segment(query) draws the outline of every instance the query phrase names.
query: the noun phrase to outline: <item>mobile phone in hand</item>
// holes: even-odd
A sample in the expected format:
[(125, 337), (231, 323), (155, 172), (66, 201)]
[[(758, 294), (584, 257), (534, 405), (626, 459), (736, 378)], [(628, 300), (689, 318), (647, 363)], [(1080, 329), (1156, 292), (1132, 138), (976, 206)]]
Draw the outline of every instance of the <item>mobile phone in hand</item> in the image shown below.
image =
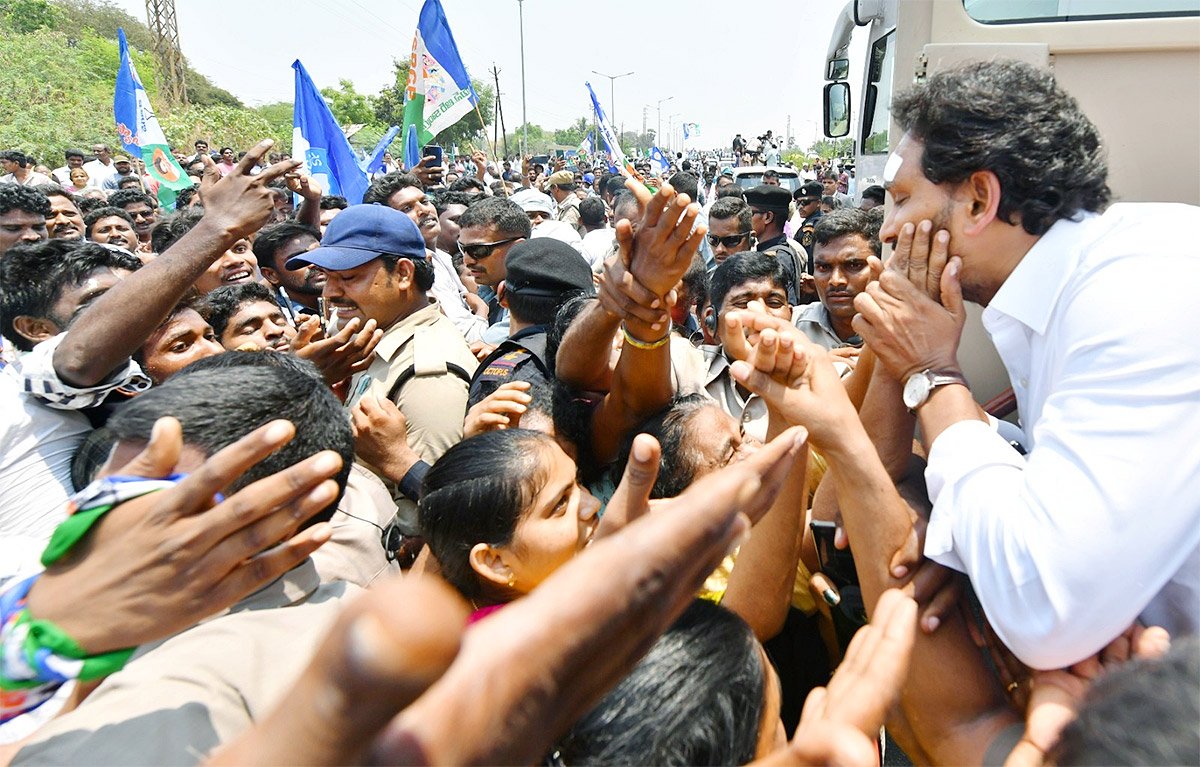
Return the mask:
[(423, 157), (434, 157), (435, 159), (433, 165), (436, 166), (441, 166), (443, 159), (443, 150), (440, 145), (432, 144), (427, 144), (423, 150)]

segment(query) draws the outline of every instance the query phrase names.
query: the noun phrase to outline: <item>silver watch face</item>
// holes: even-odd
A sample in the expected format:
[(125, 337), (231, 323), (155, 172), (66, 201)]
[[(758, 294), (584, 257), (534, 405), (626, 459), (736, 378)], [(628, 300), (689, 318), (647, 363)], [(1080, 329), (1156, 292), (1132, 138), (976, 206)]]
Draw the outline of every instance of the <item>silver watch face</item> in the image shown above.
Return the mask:
[(927, 398), (931, 389), (931, 383), (926, 372), (920, 372), (912, 375), (906, 381), (903, 392), (903, 403), (910, 409), (914, 409), (923, 403)]

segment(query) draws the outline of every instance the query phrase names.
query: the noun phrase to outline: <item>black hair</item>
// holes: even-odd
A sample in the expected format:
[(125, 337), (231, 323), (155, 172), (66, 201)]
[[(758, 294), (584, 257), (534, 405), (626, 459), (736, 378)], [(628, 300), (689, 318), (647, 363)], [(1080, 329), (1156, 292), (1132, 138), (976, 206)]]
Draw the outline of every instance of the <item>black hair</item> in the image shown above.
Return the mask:
[(726, 198), (737, 198), (745, 202), (745, 189), (735, 182), (723, 186), (719, 186), (716, 192), (716, 197), (717, 201)]
[(518, 523), (545, 481), (543, 457), (552, 440), (540, 432), (522, 429), (506, 429), (486, 432), (453, 445), (433, 465), (425, 476), (418, 505), (419, 527), (440, 567), (442, 576), (470, 600), (482, 595), (482, 587), (469, 561), (470, 549), (480, 542), (499, 547), (510, 543)]
[(175, 208), (180, 209), (190, 206), (192, 199), (198, 195), (199, 189), (198, 185), (194, 185), (176, 191)]
[(837, 210), (843, 207), (840, 199), (832, 195), (823, 195), (821, 198), (821, 204), (829, 206), (833, 210)]
[(735, 287), (750, 281), (768, 279), (776, 286), (786, 290), (789, 280), (786, 272), (779, 259), (771, 255), (754, 251), (745, 251), (730, 256), (714, 270), (710, 278), (710, 304), (718, 318), (725, 299), (730, 291)]
[(1015, 226), (1018, 221), (1028, 234), (1042, 235), (1059, 219), (1072, 218), (1082, 211), (1100, 211), (1112, 200), (1107, 181), (1107, 165), (1099, 132), (1071, 97), (1056, 85), (1052, 74), (1020, 62), (1001, 60), (973, 63), (936, 74), (893, 101), (892, 114), (900, 126), (923, 144), (921, 169), (933, 184), (964, 182), (974, 171), (992, 171), (999, 180), (1001, 191), (997, 218)]
[(232, 492), (280, 471), (322, 450), (333, 450), (341, 456), (344, 465), (334, 477), (339, 489), (336, 499), (301, 527), (330, 519), (343, 493), (354, 457), (353, 436), (343, 408), (312, 363), (290, 355), (265, 352), (228, 352), (196, 361), (166, 381), (120, 406), (106, 424), (117, 441), (147, 442), (155, 422), (163, 416), (173, 416), (181, 422), (184, 443), (199, 449), (208, 457), (274, 419), (289, 419), (297, 428), (292, 440), (242, 474), (230, 488)]
[(599, 197), (593, 196), (589, 196), (580, 202), (579, 206), (580, 218), (583, 225), (590, 227), (599, 227), (605, 222), (606, 212), (604, 203)]
[(494, 196), (507, 197), (508, 186), (504, 180), (499, 180), (491, 183), (489, 186)]
[(693, 173), (687, 170), (678, 172), (671, 176), (668, 182), (677, 192), (687, 194), (692, 201), (696, 201), (698, 197), (698, 177)]
[(204, 215), (203, 207), (192, 206), (180, 210), (160, 219), (151, 230), (151, 246), (154, 253), (162, 254), (198, 224)]
[(1193, 636), (1172, 640), (1172, 647), (1163, 658), (1135, 660), (1102, 676), (1091, 685), (1075, 719), (1064, 728), (1056, 745), (1048, 756), (1051, 763), (1063, 765), (1127, 764), (1166, 765), (1200, 764), (1200, 740), (1197, 736), (1196, 724), (1200, 719), (1200, 640)]
[(520, 206), (510, 200), (492, 197), (478, 200), (470, 204), (460, 218), (458, 223), (460, 228), (494, 226), (499, 236), (503, 238), (529, 238), (531, 234), (531, 225), (527, 215)]
[(434, 266), (428, 258), (400, 256), (393, 254), (381, 254), (380, 258), (389, 274), (395, 274), (400, 260), (404, 259), (412, 262), (414, 269), (414, 282), (420, 290), (427, 291), (432, 288), (436, 275)]
[(320, 230), (310, 225), (293, 221), (284, 221), (263, 227), (255, 237), (252, 247), (253, 252), (260, 267), (264, 267), (279, 270), (275, 257), (278, 251), (288, 242), (298, 237), (307, 235), (319, 242), (321, 238)]
[(251, 302), (264, 301), (277, 306), (274, 295), (267, 286), (256, 282), (220, 286), (204, 296), (196, 303), (195, 308), (211, 327), (219, 340), (223, 336), (229, 321), (242, 305)]
[(691, 264), (681, 279), (690, 303), (689, 310), (695, 312), (697, 317), (702, 315), (704, 308), (708, 305), (710, 281), (706, 262), (698, 251), (694, 256)]
[(86, 216), (89, 213), (99, 208), (107, 206), (106, 200), (83, 195), (79, 195), (74, 198), (76, 206), (82, 215)]
[(18, 150), (4, 150), (0, 152), (0, 160), (15, 162), (22, 168), (28, 167), (31, 163), (31, 159), (28, 155)]
[(778, 179), (779, 177), (778, 172), (773, 169), (768, 169), (763, 172), (762, 177), (764, 181), (768, 178), (773, 178)]
[(30, 351), (35, 345), (15, 330), (13, 321), (20, 316), (51, 319), (63, 331), (74, 318), (52, 316), (53, 307), (67, 288), (78, 285), (99, 269), (120, 269), (135, 271), (143, 264), (134, 256), (121, 250), (78, 240), (53, 239), (31, 244), (14, 246), (0, 260), (0, 332), (22, 351)]
[(220, 148), (219, 153), (222, 154), (227, 150), (228, 150), (232, 152), (234, 151), (233, 147), (225, 146)]
[(82, 158), (86, 157), (83, 151), (79, 149), (68, 149), (64, 151), (64, 158), (67, 159), (74, 157)]
[(869, 199), (874, 201), (881, 205), (885, 203), (885, 188), (879, 185), (871, 185), (862, 191), (862, 199)]
[(124, 219), (132, 229), (133, 222), (132, 217), (123, 209), (105, 205), (87, 212), (84, 217), (85, 237), (91, 239), (95, 224), (101, 219), (111, 217), (118, 217)]
[(848, 235), (856, 234), (862, 236), (871, 246), (875, 256), (881, 255), (881, 244), (879, 236), (881, 222), (866, 211), (855, 208), (840, 208), (820, 217), (814, 228), (814, 237), (817, 244), (826, 245), (833, 240)]
[(573, 765), (649, 764), (679, 767), (690, 765), (742, 765), (754, 760), (765, 703), (766, 679), (763, 657), (751, 628), (733, 612), (704, 600), (695, 600), (660, 638), (624, 679), (571, 728), (558, 747), (564, 763)]
[(456, 191), (452, 190), (439, 194), (434, 198), (433, 203), (439, 216), (445, 212), (452, 205), (459, 205), (468, 206), (478, 199), (478, 195), (469, 195), (462, 191)]
[(484, 182), (474, 176), (470, 176), (464, 175), (451, 183), (448, 188), (449, 192), (458, 192), (462, 193), (474, 190), (480, 193), (486, 193), (487, 187)]
[(525, 294), (517, 291), (511, 291), (505, 290), (505, 299), (512, 316), (521, 322), (537, 325), (547, 325), (554, 322), (558, 309), (564, 302), (584, 293), (576, 290), (568, 290), (561, 294), (553, 296), (545, 296)]
[(324, 195), (320, 198), (319, 205), (319, 210), (325, 210), (336, 209), (343, 210), (349, 207), (349, 203), (345, 197), (340, 195)]
[(675, 396), (667, 407), (647, 419), (638, 427), (628, 434), (609, 473), (615, 486), (619, 483), (630, 455), (634, 438), (639, 434), (646, 433), (656, 438), (661, 446), (660, 468), (650, 495), (654, 499), (675, 497), (683, 492), (692, 483), (701, 458), (691, 446), (692, 441), (688, 434), (688, 427), (696, 413), (706, 407), (717, 406), (716, 402), (700, 392)]
[(20, 184), (0, 183), (0, 216), (5, 215), (14, 210), (20, 210), (26, 213), (47, 217), (51, 215), (51, 208), (48, 198), (42, 193)]
[(52, 196), (56, 196), (65, 197), (73, 203), (75, 202), (75, 196), (60, 185), (56, 184), (42, 184), (31, 187), (48, 198)]
[(107, 200), (109, 206), (124, 209), (126, 206), (137, 203), (144, 203), (154, 210), (157, 208), (157, 202), (147, 194), (138, 189), (121, 189), (110, 194)]
[(739, 231), (747, 232), (751, 231), (752, 223), (752, 213), (749, 206), (741, 196), (727, 197), (718, 197), (709, 210), (708, 217), (710, 221), (715, 219), (720, 220), (737, 219)]
[(424, 187), (418, 178), (414, 175), (398, 171), (392, 171), (371, 182), (363, 196), (363, 204), (379, 203), (386, 206), (392, 195), (405, 188), (415, 188), (423, 191)]
[(611, 207), (616, 217), (617, 212), (626, 208), (632, 207), (634, 212), (632, 217), (636, 219), (640, 207), (636, 197), (633, 193), (626, 189), (616, 196)]
[(611, 175), (604, 183), (603, 189), (611, 196), (615, 198), (627, 191), (624, 177), (617, 175)]

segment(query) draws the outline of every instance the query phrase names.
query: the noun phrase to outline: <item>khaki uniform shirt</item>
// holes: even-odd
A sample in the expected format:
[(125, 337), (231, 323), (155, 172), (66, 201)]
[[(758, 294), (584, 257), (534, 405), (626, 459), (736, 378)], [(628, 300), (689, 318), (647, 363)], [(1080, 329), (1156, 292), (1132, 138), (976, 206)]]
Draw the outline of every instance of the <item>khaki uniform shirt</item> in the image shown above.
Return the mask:
[[(358, 374), (353, 378), (345, 406), (350, 410), (367, 392), (379, 398), (386, 398), (401, 376), (411, 369), (415, 372), (392, 397), (407, 420), (407, 443), (425, 462), (432, 464), (450, 447), (460, 441), (468, 396), (468, 382), (478, 363), (458, 329), (441, 311), (436, 299), (429, 305), (398, 321), (386, 330), (376, 349), (376, 358), (367, 371)], [(405, 534), (417, 533), (416, 500), (406, 498), (393, 483), (387, 483), (398, 508), (398, 523)], [(462, 373), (455, 373), (450, 366), (456, 366)]]
[(579, 205), (580, 201), (573, 191), (563, 201), (558, 203), (556, 220), (566, 223), (574, 227), (582, 239), (587, 233), (582, 224), (579, 209)]
[(333, 581), (344, 581), (366, 588), (381, 577), (399, 573), (400, 569), (396, 561), (389, 561), (383, 543), (383, 532), (396, 516), (397, 508), (390, 490), (376, 474), (355, 462), (350, 468), (346, 489), (330, 521), (333, 531), (331, 539), (311, 555), (322, 583)]
[(299, 677), (347, 600), (362, 593), (362, 589), (343, 582), (322, 584), (310, 559), (235, 605), (230, 610), (160, 642), (140, 647), (122, 671), (107, 678), (76, 710), (49, 722), (15, 758), (13, 765), (85, 764), (90, 765), (187, 765), (200, 763), (220, 745), (230, 742), (271, 710)]
[(828, 350), (849, 346), (861, 347), (861, 339), (856, 343), (852, 343), (841, 340), (832, 325), (829, 313), (822, 302), (818, 301), (802, 307), (800, 313), (793, 316), (793, 324), (812, 342)]

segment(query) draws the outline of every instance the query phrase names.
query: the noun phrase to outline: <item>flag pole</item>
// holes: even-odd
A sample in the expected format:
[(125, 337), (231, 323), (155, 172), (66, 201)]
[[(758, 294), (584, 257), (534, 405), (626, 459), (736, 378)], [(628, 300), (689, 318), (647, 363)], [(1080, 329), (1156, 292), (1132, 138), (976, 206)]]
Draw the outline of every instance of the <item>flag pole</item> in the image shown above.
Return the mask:
[(488, 142), (486, 136), (486, 122), (483, 118), (478, 104), (478, 100), (475, 101), (474, 107), (483, 129), (485, 144), (489, 144), (491, 151), (491, 159), (500, 175), (500, 179), (502, 183), (502, 189), (506, 198), (509, 196), (506, 182), (503, 177), (502, 165), (498, 161), (495, 155), (496, 149), (494, 142)]

